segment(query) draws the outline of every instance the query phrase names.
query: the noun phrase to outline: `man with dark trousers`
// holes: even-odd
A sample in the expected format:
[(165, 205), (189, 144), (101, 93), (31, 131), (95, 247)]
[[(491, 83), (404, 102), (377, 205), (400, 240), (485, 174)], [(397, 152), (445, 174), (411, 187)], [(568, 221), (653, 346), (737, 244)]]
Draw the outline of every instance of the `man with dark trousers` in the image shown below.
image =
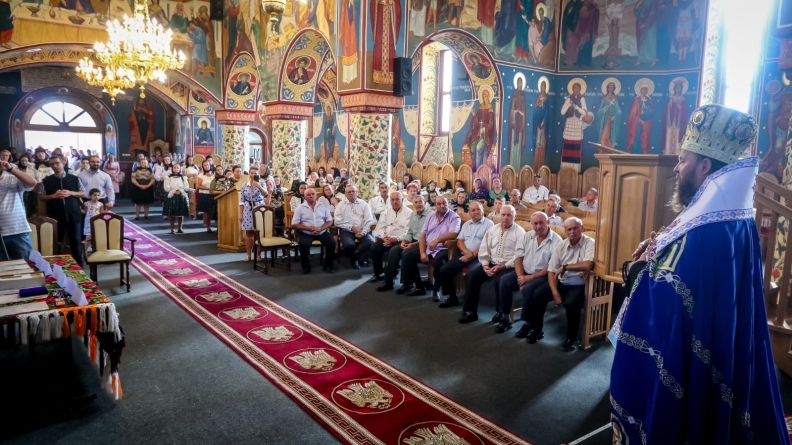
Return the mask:
[(419, 263), (428, 264), (431, 259), (435, 259), (435, 264), (445, 264), (447, 257), (447, 249), (444, 245), (445, 241), (455, 240), (460, 230), (461, 220), (459, 215), (449, 210), (447, 200), (442, 196), (438, 196), (435, 203), (436, 210), (428, 215), (420, 234), (418, 251), (412, 250), (405, 252), (401, 260), (403, 286), (396, 292), (401, 294), (405, 293), (409, 296), (421, 296), (426, 294), (418, 268)]
[(371, 233), (371, 226), (377, 223), (367, 202), (358, 197), (357, 187), (353, 185), (348, 185), (345, 190), (346, 200), (341, 202), (336, 208), (334, 216), (335, 226), (340, 229), (340, 239), (342, 250), (350, 259), (351, 266), (355, 269), (360, 269), (360, 263), (366, 260), (369, 254), (369, 250), (375, 241)]
[(567, 338), (560, 349), (564, 351), (574, 351), (578, 349), (579, 343), (578, 337), (582, 310), (584, 306), (585, 294), (585, 281), (588, 274), (593, 271), (595, 240), (583, 234), (584, 228), (582, 220), (575, 217), (570, 217), (564, 223), (564, 228), (567, 235), (566, 239), (556, 245), (549, 260), (547, 285), (541, 287), (534, 292), (533, 303), (529, 309), (527, 319), (533, 332), (528, 335), (528, 343), (534, 343), (543, 337), (543, 321), (548, 301), (553, 301), (557, 307), (563, 306), (566, 310), (567, 322)]
[[(427, 219), (429, 212), (425, 204), (425, 200), (420, 194), (413, 198), (412, 202), (415, 210), (412, 212), (408, 221), (408, 228), (399, 245), (395, 246), (389, 250), (387, 267), (385, 269), (384, 284), (378, 286), (376, 290), (380, 292), (394, 289), (394, 281), (399, 269), (400, 262), (403, 254), (412, 250), (419, 251), (418, 241), (423, 226)], [(404, 276), (401, 281), (404, 282)]]
[[(457, 246), (456, 258), (449, 258), (448, 262), (440, 266), (435, 262), (435, 277), (437, 281), (435, 288), (437, 290), (437, 282), (442, 284), (442, 292), (446, 297), (445, 301), (439, 305), (440, 309), (459, 305), (453, 278), (465, 269), (472, 270), (474, 266), (478, 264), (478, 255), (479, 247), (485, 234), (494, 224), (492, 220), (483, 217), (483, 205), (477, 201), (471, 201), (469, 209), (470, 220), (464, 223), (456, 240)], [(439, 299), (435, 292), (435, 296)]]
[[(463, 313), (458, 322), (464, 324), (478, 320), (478, 308), (480, 291), (483, 284), (488, 281), (492, 281), (497, 302), (499, 294), (499, 285), (501, 277), (512, 271), (514, 267), (515, 254), (516, 248), (525, 231), (522, 227), (514, 223), (516, 213), (514, 207), (510, 205), (503, 205), (500, 210), (501, 223), (492, 227), (486, 232), (480, 245), (478, 255), (479, 265), (469, 269), (466, 278), (466, 284), (463, 309)], [(501, 322), (500, 314), (496, 314), (492, 321)]]
[(333, 219), (328, 208), (321, 203), (317, 203), (316, 192), (314, 188), (307, 188), (304, 197), (305, 201), (298, 206), (293, 215), (292, 226), (299, 230), (298, 248), (304, 274), (311, 273), (311, 268), (309, 260), (310, 249), (313, 242), (318, 239), (325, 248), (324, 271), (328, 273), (335, 273), (333, 266), (334, 254), (336, 247), (336, 243), (332, 236), (327, 230), (333, 223)]
[(43, 178), (39, 193), (47, 204), (47, 216), (58, 221), (58, 242), (62, 244), (64, 236), (68, 237), (72, 257), (79, 265), (83, 267), (83, 249), (82, 238), (84, 219), (81, 209), (81, 198), (85, 196), (85, 191), (82, 183), (77, 176), (65, 173), (66, 160), (62, 155), (51, 156), (49, 163), (53, 174)]
[(393, 248), (398, 247), (407, 232), (410, 218), (413, 211), (402, 204), (403, 198), (401, 193), (394, 191), (390, 197), (390, 204), (386, 203), (383, 206), (384, 210), (381, 215), (374, 231), (374, 235), (376, 239), (375, 243), (370, 247), (370, 257), (372, 261), (374, 271), (374, 275), (369, 282), (374, 283), (384, 278), (383, 267), (383, 256)]

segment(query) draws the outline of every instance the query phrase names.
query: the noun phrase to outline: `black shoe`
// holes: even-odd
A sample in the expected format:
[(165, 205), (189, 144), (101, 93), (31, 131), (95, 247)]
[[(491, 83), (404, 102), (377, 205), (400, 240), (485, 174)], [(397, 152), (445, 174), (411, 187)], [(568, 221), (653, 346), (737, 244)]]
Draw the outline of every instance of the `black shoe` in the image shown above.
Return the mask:
[(404, 294), (412, 290), (413, 288), (413, 286), (409, 285), (409, 286), (405, 284), (406, 285), (402, 285), (396, 292), (398, 294)]
[(543, 331), (539, 331), (531, 330), (530, 334), (527, 337), (526, 342), (530, 344), (534, 344), (536, 343), (543, 338), (544, 338), (544, 334)]
[(451, 296), (447, 298), (446, 299), (446, 300), (438, 305), (441, 308), (447, 308), (452, 307), (460, 305), (459, 304), (458, 298), (455, 296)]
[(567, 339), (563, 344), (560, 349), (567, 352), (577, 350), (579, 346), (579, 343), (577, 339)]
[(308, 267), (303, 269), (303, 274), (307, 274), (311, 273), (312, 270), (310, 266)]
[(458, 321), (460, 324), (464, 324), (479, 320), (478, 319), (478, 317), (477, 313), (473, 312), (464, 312), (462, 317), (459, 318)]
[(502, 320), (507, 319), (508, 321), (508, 316), (507, 318), (504, 314), (498, 313), (496, 313), (493, 317), (491, 321), (493, 323), (500, 323)]
[(352, 268), (355, 269), (360, 269), (360, 265), (358, 261), (353, 261), (351, 265)]
[(384, 275), (376, 275), (376, 274), (367, 282), (371, 283), (375, 283), (383, 279), (384, 277)]
[(426, 293), (425, 289), (417, 288), (411, 291), (406, 294), (408, 296), (424, 296), (427, 294)]
[(376, 291), (381, 292), (382, 292), (395, 289), (394, 288), (393, 283), (389, 283), (387, 282), (381, 285), (376, 288)]
[(505, 318), (498, 323), (498, 324), (495, 329), (496, 334), (497, 333), (503, 333), (512, 328), (512, 323), (507, 320), (509, 319)]
[(433, 291), (432, 296), (432, 300), (433, 302), (438, 303), (440, 300), (438, 293), (435, 291)]
[(528, 323), (524, 323), (522, 327), (515, 333), (515, 337), (520, 339), (525, 338), (532, 334), (533, 330), (529, 325)]
[(332, 267), (328, 266), (324, 266), (326, 267), (323, 267), (323, 271), (330, 274), (334, 274), (335, 272), (335, 271)]

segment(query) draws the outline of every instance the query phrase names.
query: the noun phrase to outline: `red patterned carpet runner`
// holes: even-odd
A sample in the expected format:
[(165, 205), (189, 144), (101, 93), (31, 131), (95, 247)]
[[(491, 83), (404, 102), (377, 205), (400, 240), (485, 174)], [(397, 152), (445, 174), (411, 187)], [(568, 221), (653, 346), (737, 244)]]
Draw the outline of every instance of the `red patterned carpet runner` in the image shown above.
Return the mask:
[(133, 266), (171, 299), (223, 341), (344, 442), (350, 444), (448, 445), (531, 444), (474, 413), (350, 343), (232, 280), (213, 268), (169, 245), (127, 221), (125, 234), (138, 239)]

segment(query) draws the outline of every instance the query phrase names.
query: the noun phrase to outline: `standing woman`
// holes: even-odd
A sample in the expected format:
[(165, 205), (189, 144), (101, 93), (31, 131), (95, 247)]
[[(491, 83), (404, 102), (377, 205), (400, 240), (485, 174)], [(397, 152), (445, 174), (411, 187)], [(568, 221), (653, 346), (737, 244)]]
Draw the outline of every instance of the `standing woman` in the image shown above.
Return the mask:
[(155, 199), (164, 201), (164, 197), (167, 192), (164, 188), (164, 181), (171, 173), (173, 166), (170, 155), (165, 155), (161, 164), (154, 167), (153, 172), (156, 183), (155, 188)]
[(253, 213), (253, 209), (264, 204), (264, 200), (267, 195), (267, 189), (259, 183), (260, 178), (256, 167), (251, 167), (249, 171), (249, 182), (244, 184), (241, 189), (239, 207), (239, 220), (241, 224), (241, 228), (245, 233), (246, 256), (244, 261), (249, 262), (252, 254), (257, 255), (253, 250), (257, 233), (255, 229)]
[(170, 167), (170, 175), (165, 177), (163, 181), (163, 191), (167, 194), (164, 200), (163, 209), (163, 214), (168, 218), (171, 229), (171, 234), (174, 234), (174, 222), (178, 221), (178, 233), (183, 233), (183, 223), (184, 217), (189, 215), (188, 191), (189, 187), (187, 178), (182, 175), (179, 165), (175, 164)]
[(281, 178), (278, 176), (273, 176), (270, 180), (272, 184), (271, 187), (268, 182), (270, 193), (268, 197), (269, 203), (268, 205), (274, 209), (274, 224), (276, 227), (284, 225), (285, 212), (284, 209), (284, 190), (281, 184)]
[(195, 181), (197, 192), (196, 212), (203, 213), (203, 221), (208, 233), (212, 233), (211, 224), (211, 218), (215, 211), (216, 203), (212, 194), (211, 185), (215, 177), (211, 167), (211, 163), (205, 160), (202, 165), (202, 173), (196, 176)]
[(135, 204), (135, 220), (139, 220), (139, 214), (142, 206), (144, 211), (144, 219), (148, 220), (149, 206), (154, 200), (154, 183), (153, 174), (146, 159), (140, 160), (139, 167), (132, 174), (131, 178), (132, 184), (132, 188), (130, 192), (132, 202)]
[(482, 204), (486, 203), (489, 199), (489, 192), (484, 185), (482, 179), (476, 178), (474, 181), (474, 189), (471, 193), (469, 197), (470, 200), (477, 200), (482, 202)]
[(186, 177), (190, 178), (198, 175), (200, 171), (198, 167), (194, 164), (194, 155), (187, 155), (185, 165), (183, 173)]
[(104, 166), (103, 171), (109, 175), (113, 184), (114, 192), (119, 195), (120, 189), (120, 185), (123, 184), (125, 178), (125, 174), (120, 168), (120, 164), (117, 162), (114, 154), (108, 154), (107, 159)]
[(46, 150), (40, 146), (35, 149), (34, 159), (34, 163), (35, 177), (38, 183), (41, 183), (44, 178), (52, 174), (52, 170), (49, 166)]
[(290, 201), (290, 208), (292, 212), (295, 212), (297, 208), (304, 202), (304, 194), (308, 187), (306, 183), (302, 181), (299, 181), (297, 190), (294, 195)]
[(488, 192), (489, 200), (488, 198), (489, 205), (494, 205), (494, 202), (501, 199), (509, 200), (509, 196), (508, 191), (502, 188), (502, 183), (500, 178), (494, 178), (492, 181), (493, 188)]

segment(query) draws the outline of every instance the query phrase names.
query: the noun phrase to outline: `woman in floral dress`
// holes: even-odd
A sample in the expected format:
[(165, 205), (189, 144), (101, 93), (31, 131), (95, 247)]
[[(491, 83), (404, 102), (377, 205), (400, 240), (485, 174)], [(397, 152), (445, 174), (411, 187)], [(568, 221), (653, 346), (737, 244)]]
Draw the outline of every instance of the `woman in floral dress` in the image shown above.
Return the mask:
[(258, 170), (251, 166), (249, 173), (249, 181), (242, 186), (239, 205), (239, 220), (241, 224), (241, 229), (245, 232), (246, 256), (244, 261), (250, 261), (251, 255), (257, 234), (254, 226), (253, 213), (253, 209), (264, 204), (264, 199), (267, 195), (267, 189), (259, 183), (260, 178), (258, 174)]

